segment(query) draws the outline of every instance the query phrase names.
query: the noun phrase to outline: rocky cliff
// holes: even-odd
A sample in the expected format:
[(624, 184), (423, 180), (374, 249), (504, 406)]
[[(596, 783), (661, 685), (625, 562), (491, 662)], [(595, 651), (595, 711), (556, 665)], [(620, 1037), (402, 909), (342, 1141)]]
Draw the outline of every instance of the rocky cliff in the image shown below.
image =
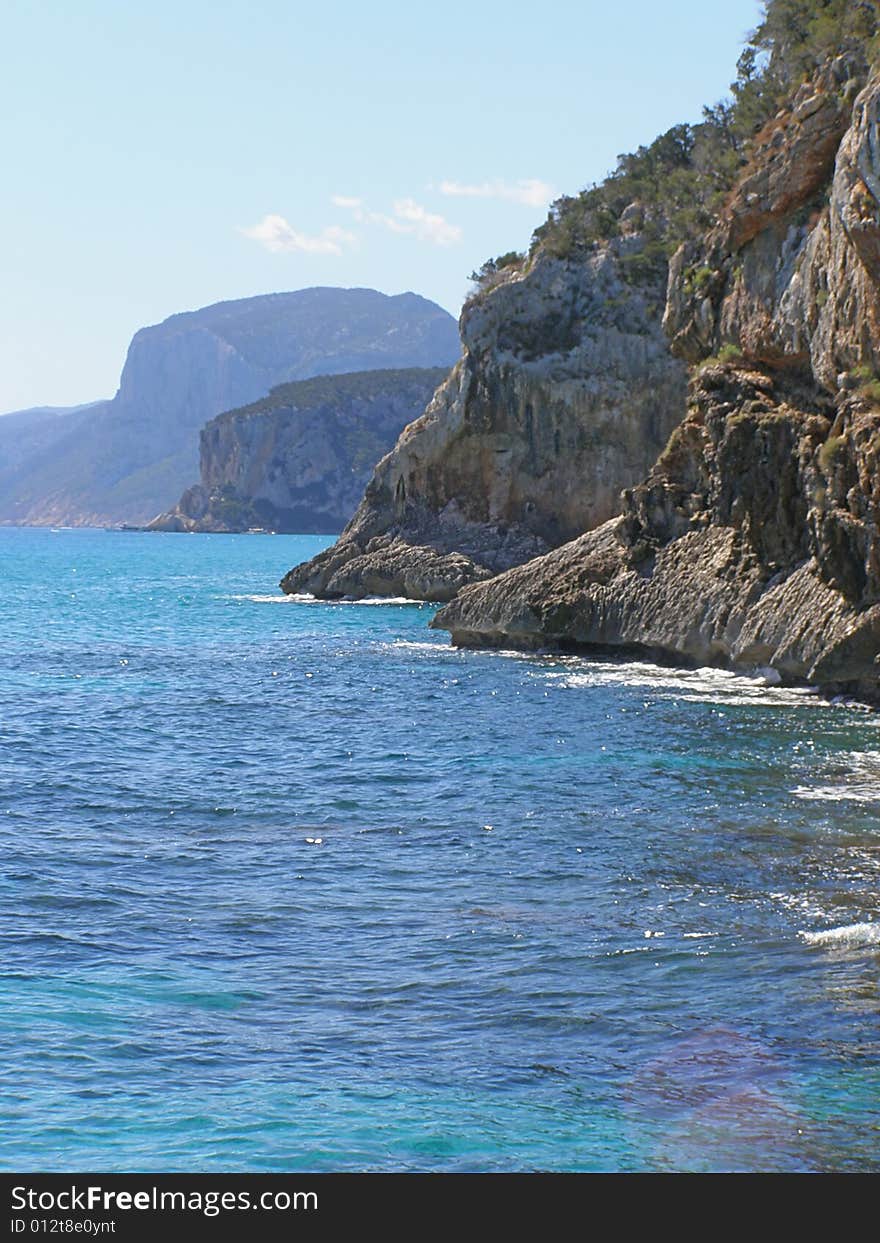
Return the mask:
[(636, 209), (619, 236), (582, 257), (560, 257), (547, 248), (504, 269), (466, 304), (460, 320), (463, 356), (424, 414), (404, 431), (392, 452), (378, 464), (358, 510), (336, 546), (286, 575), (282, 589), (328, 597), (388, 594), (435, 600), (449, 600), (461, 587), (539, 555), (617, 513), (621, 487), (637, 482), (654, 460), (685, 409), (686, 367), (670, 355), (660, 324), (665, 291), (657, 274), (637, 282), (628, 279), (628, 260), (639, 257), (645, 246), (641, 215)]
[(433, 622), (462, 644), (626, 648), (659, 651), (674, 658), (770, 670), (774, 676), (877, 697), (880, 639), (880, 380), (876, 373), (880, 343), (880, 76), (874, 75), (862, 89), (857, 65), (839, 56), (803, 84), (757, 135), (750, 158), (706, 237), (685, 244), (671, 262), (665, 325), (676, 353), (695, 366), (687, 415), (644, 482), (624, 493), (622, 516), (526, 566), (464, 591)]
[(335, 533), (341, 530), (354, 512), (375, 462), (391, 448), (402, 429), (423, 411), (436, 388), (446, 379), (446, 368), (381, 370), (310, 379), (276, 387), (261, 401), (220, 415), (206, 424), (200, 435), (201, 482), (185, 492), (175, 509), (152, 520), (148, 529), (170, 531), (241, 531), (255, 528), (300, 533)]
[(310, 376), (379, 368), (451, 366), (459, 351), (453, 318), (438, 306), (412, 293), (390, 297), (372, 290), (317, 288), (227, 302), (179, 315), (138, 332), (132, 340), (116, 397), (98, 404), (64, 434), (38, 446), (0, 478), (0, 521), (78, 525), (146, 522), (169, 507), (198, 474), (199, 428), (218, 413), (259, 399), (275, 385)]
[(748, 165), (723, 208), (718, 224), (706, 237), (684, 244), (672, 259), (665, 324), (674, 351), (692, 363), (727, 349), (768, 368), (809, 368), (818, 387), (832, 393), (842, 385), (841, 374), (863, 367), (872, 372), (880, 365), (880, 328), (877, 281), (880, 276), (880, 236), (877, 225), (879, 80), (875, 78), (859, 93), (858, 68), (839, 56), (817, 78), (800, 86), (793, 98), (759, 133)]

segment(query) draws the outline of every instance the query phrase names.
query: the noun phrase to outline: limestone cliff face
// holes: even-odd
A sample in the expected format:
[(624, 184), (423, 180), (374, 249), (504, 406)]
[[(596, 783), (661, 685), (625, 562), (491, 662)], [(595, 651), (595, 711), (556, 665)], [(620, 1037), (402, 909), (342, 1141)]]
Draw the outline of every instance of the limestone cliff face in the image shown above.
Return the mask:
[(685, 410), (686, 368), (670, 355), (660, 324), (661, 289), (624, 283), (620, 259), (643, 245), (636, 230), (584, 258), (560, 259), (540, 251), (526, 271), (514, 270), (467, 303), (460, 320), (463, 356), (422, 417), (405, 430), (391, 453), (378, 464), (355, 516), (334, 548), (287, 574), (281, 586), (288, 592), (304, 591), (327, 597), (383, 593), (438, 600), (450, 599), (466, 582), (480, 580), (546, 551), (618, 512), (620, 488), (641, 478)]
[(801, 88), (793, 103), (760, 135), (754, 156), (709, 237), (682, 249), (672, 262), (665, 322), (675, 350), (692, 362), (720, 349), (727, 364), (702, 363), (694, 375), (687, 417), (643, 483), (624, 494), (623, 516), (530, 564), (464, 592), (434, 620), (461, 644), (596, 646), (648, 649), (696, 662), (772, 669), (778, 677), (880, 696), (880, 412), (878, 301), (880, 290), (880, 76), (855, 95), (846, 65), (836, 61), (822, 81)]
[(880, 79), (874, 77), (852, 102), (857, 81), (841, 58), (814, 82), (803, 84), (792, 101), (759, 135), (749, 166), (723, 208), (719, 223), (706, 238), (684, 245), (671, 261), (668, 304), (664, 321), (673, 350), (692, 363), (726, 348), (764, 365), (809, 368), (816, 382), (829, 393), (838, 389), (840, 374), (865, 366), (874, 372), (880, 365), (880, 233), (878, 229)]
[(648, 650), (704, 664), (727, 664), (746, 669), (770, 667), (782, 677), (876, 693), (880, 644), (880, 484), (880, 412), (853, 396), (838, 411), (805, 388), (783, 390), (766, 375), (722, 365), (704, 369), (694, 381), (688, 415), (644, 483), (626, 493), (623, 516), (534, 562), (465, 592), (435, 618), (434, 626), (451, 630), (455, 642), (466, 645), (623, 647)]
[(78, 525), (146, 522), (171, 505), (198, 474), (199, 428), (220, 412), (260, 399), (274, 385), (306, 377), (377, 368), (452, 365), (459, 351), (454, 319), (442, 308), (412, 293), (390, 296), (368, 289), (315, 288), (225, 302), (178, 315), (139, 331), (132, 339), (116, 397), (95, 405), (60, 435), (38, 444), (8, 472), (0, 461), (0, 521)]
[(149, 524), (149, 529), (169, 531), (240, 531), (255, 528), (302, 533), (334, 533), (340, 531), (356, 508), (375, 461), (387, 452), (405, 425), (419, 415), (447, 373), (446, 368), (413, 369), (377, 370), (301, 381), (274, 388), (267, 397), (240, 410), (232, 410), (208, 422), (201, 432), (201, 482), (185, 491), (175, 510), (161, 514)]

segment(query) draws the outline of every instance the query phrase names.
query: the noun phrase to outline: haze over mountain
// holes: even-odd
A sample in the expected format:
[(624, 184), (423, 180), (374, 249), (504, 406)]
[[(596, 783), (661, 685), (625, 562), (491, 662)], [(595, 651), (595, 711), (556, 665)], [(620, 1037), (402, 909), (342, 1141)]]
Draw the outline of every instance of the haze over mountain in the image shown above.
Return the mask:
[(58, 412), (40, 409), (9, 414), (0, 420), (0, 520), (5, 523), (83, 525), (147, 522), (162, 510), (170, 508), (199, 472), (199, 431), (207, 421), (223, 411), (256, 401), (276, 385), (319, 375), (379, 369), (452, 365), (460, 350), (455, 320), (441, 307), (413, 293), (390, 296), (373, 290), (320, 287), (226, 302), (178, 315), (137, 332), (131, 342), (117, 394), (110, 400)]
[(36, 407), (10, 413), (0, 418), (0, 483), (30, 458), (47, 449), (81, 422), (94, 407), (105, 403), (95, 402), (79, 406), (61, 407)]

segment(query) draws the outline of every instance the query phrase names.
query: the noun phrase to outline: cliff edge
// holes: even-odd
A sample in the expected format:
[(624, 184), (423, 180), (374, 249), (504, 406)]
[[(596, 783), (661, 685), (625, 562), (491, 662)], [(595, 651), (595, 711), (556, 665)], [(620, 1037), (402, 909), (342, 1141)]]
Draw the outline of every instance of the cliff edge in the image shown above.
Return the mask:
[(642, 477), (685, 412), (686, 366), (671, 356), (662, 330), (663, 278), (654, 271), (636, 282), (628, 277), (628, 260), (637, 259), (647, 246), (640, 209), (636, 204), (615, 240), (594, 247), (587, 256), (560, 256), (545, 248), (500, 270), (464, 307), (459, 325), (464, 354), (421, 418), (406, 428), (392, 451), (378, 464), (352, 520), (334, 547), (288, 573), (281, 583), (284, 592), (308, 592), (327, 598), (386, 594), (441, 601), (451, 599), (467, 582), (480, 581), (541, 554), (605, 520), (618, 510), (620, 489)]
[(229, 411), (208, 422), (200, 433), (201, 481), (184, 492), (176, 507), (152, 520), (149, 530), (193, 532), (231, 532), (255, 529), (299, 533), (338, 533), (355, 510), (375, 461), (388, 451), (405, 425), (419, 415), (449, 371), (445, 368), (407, 368), (318, 377), (275, 387), (267, 397), (240, 409)]
[(878, 698), (880, 641), (880, 333), (880, 75), (874, 73), (863, 88), (851, 63), (839, 56), (799, 89), (758, 135), (749, 161), (705, 238), (685, 244), (671, 262), (665, 324), (675, 351), (695, 366), (686, 418), (642, 484), (624, 493), (622, 517), (531, 563), (463, 593), (432, 622), (462, 644), (622, 648), (657, 651), (676, 659), (773, 671), (772, 676)]
[(32, 437), (29, 449), (0, 471), (0, 522), (36, 525), (147, 524), (160, 511), (167, 510), (198, 475), (199, 430), (218, 413), (259, 400), (275, 385), (315, 376), (376, 369), (451, 366), (459, 353), (455, 321), (444, 309), (412, 293), (389, 296), (373, 290), (321, 287), (224, 302), (181, 314), (138, 331), (131, 340), (117, 395), (57, 424), (58, 435)]

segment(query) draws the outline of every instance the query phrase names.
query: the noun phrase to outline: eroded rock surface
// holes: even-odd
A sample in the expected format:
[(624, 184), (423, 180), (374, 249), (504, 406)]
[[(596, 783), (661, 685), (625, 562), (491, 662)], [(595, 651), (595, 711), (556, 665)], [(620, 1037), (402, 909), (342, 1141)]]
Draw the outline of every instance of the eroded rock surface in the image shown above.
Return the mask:
[[(880, 331), (880, 76), (857, 93), (845, 62), (837, 60), (814, 83), (806, 84), (760, 135), (752, 159), (706, 240), (683, 246), (671, 264), (665, 323), (675, 351), (697, 366), (687, 416), (643, 483), (625, 492), (622, 517), (490, 583), (469, 587), (432, 624), (450, 630), (457, 644), (595, 646), (652, 650), (678, 659), (752, 669), (770, 666), (780, 676), (877, 698), (880, 643)], [(703, 359), (718, 350), (727, 364)]]
[(262, 400), (209, 421), (200, 433), (201, 482), (186, 490), (175, 508), (158, 516), (148, 525), (151, 530), (196, 532), (243, 531), (255, 528), (298, 533), (337, 533), (347, 524), (359, 501), (375, 462), (391, 448), (403, 427), (419, 415), (448, 371), (444, 368), (411, 368), (396, 370), (377, 370), (314, 378), (276, 387)]
[(688, 415), (645, 482), (626, 493), (623, 516), (543, 557), (483, 585), (471, 587), (438, 614), (432, 625), (449, 630), (457, 644), (526, 647), (591, 646), (648, 650), (695, 663), (774, 669), (783, 679), (844, 687), (875, 695), (880, 647), (880, 460), (880, 410), (853, 396), (839, 410), (807, 389), (785, 386), (763, 374), (719, 365), (706, 369), (695, 380)]
[(771, 366), (808, 367), (822, 389), (836, 391), (840, 374), (863, 366), (875, 371), (880, 363), (880, 219), (879, 212), (880, 78), (874, 77), (849, 105), (845, 102), (851, 81), (846, 63), (835, 62), (817, 82), (802, 85), (792, 104), (762, 130), (748, 168), (729, 197), (716, 227), (703, 239), (685, 244), (671, 260), (665, 324), (674, 351), (693, 363), (721, 350), (739, 351), (744, 358)]
[(422, 417), (406, 428), (392, 452), (379, 463), (353, 519), (334, 548), (288, 573), (281, 584), (285, 591), (329, 596), (389, 593), (444, 601), (468, 582), (480, 580), (529, 559), (608, 519), (618, 510), (620, 490), (643, 476), (685, 411), (686, 366), (671, 356), (660, 325), (662, 289), (623, 281), (620, 256), (643, 245), (636, 230), (584, 258), (560, 259), (539, 251), (527, 271), (516, 270), (466, 305), (460, 322), (463, 356)]

